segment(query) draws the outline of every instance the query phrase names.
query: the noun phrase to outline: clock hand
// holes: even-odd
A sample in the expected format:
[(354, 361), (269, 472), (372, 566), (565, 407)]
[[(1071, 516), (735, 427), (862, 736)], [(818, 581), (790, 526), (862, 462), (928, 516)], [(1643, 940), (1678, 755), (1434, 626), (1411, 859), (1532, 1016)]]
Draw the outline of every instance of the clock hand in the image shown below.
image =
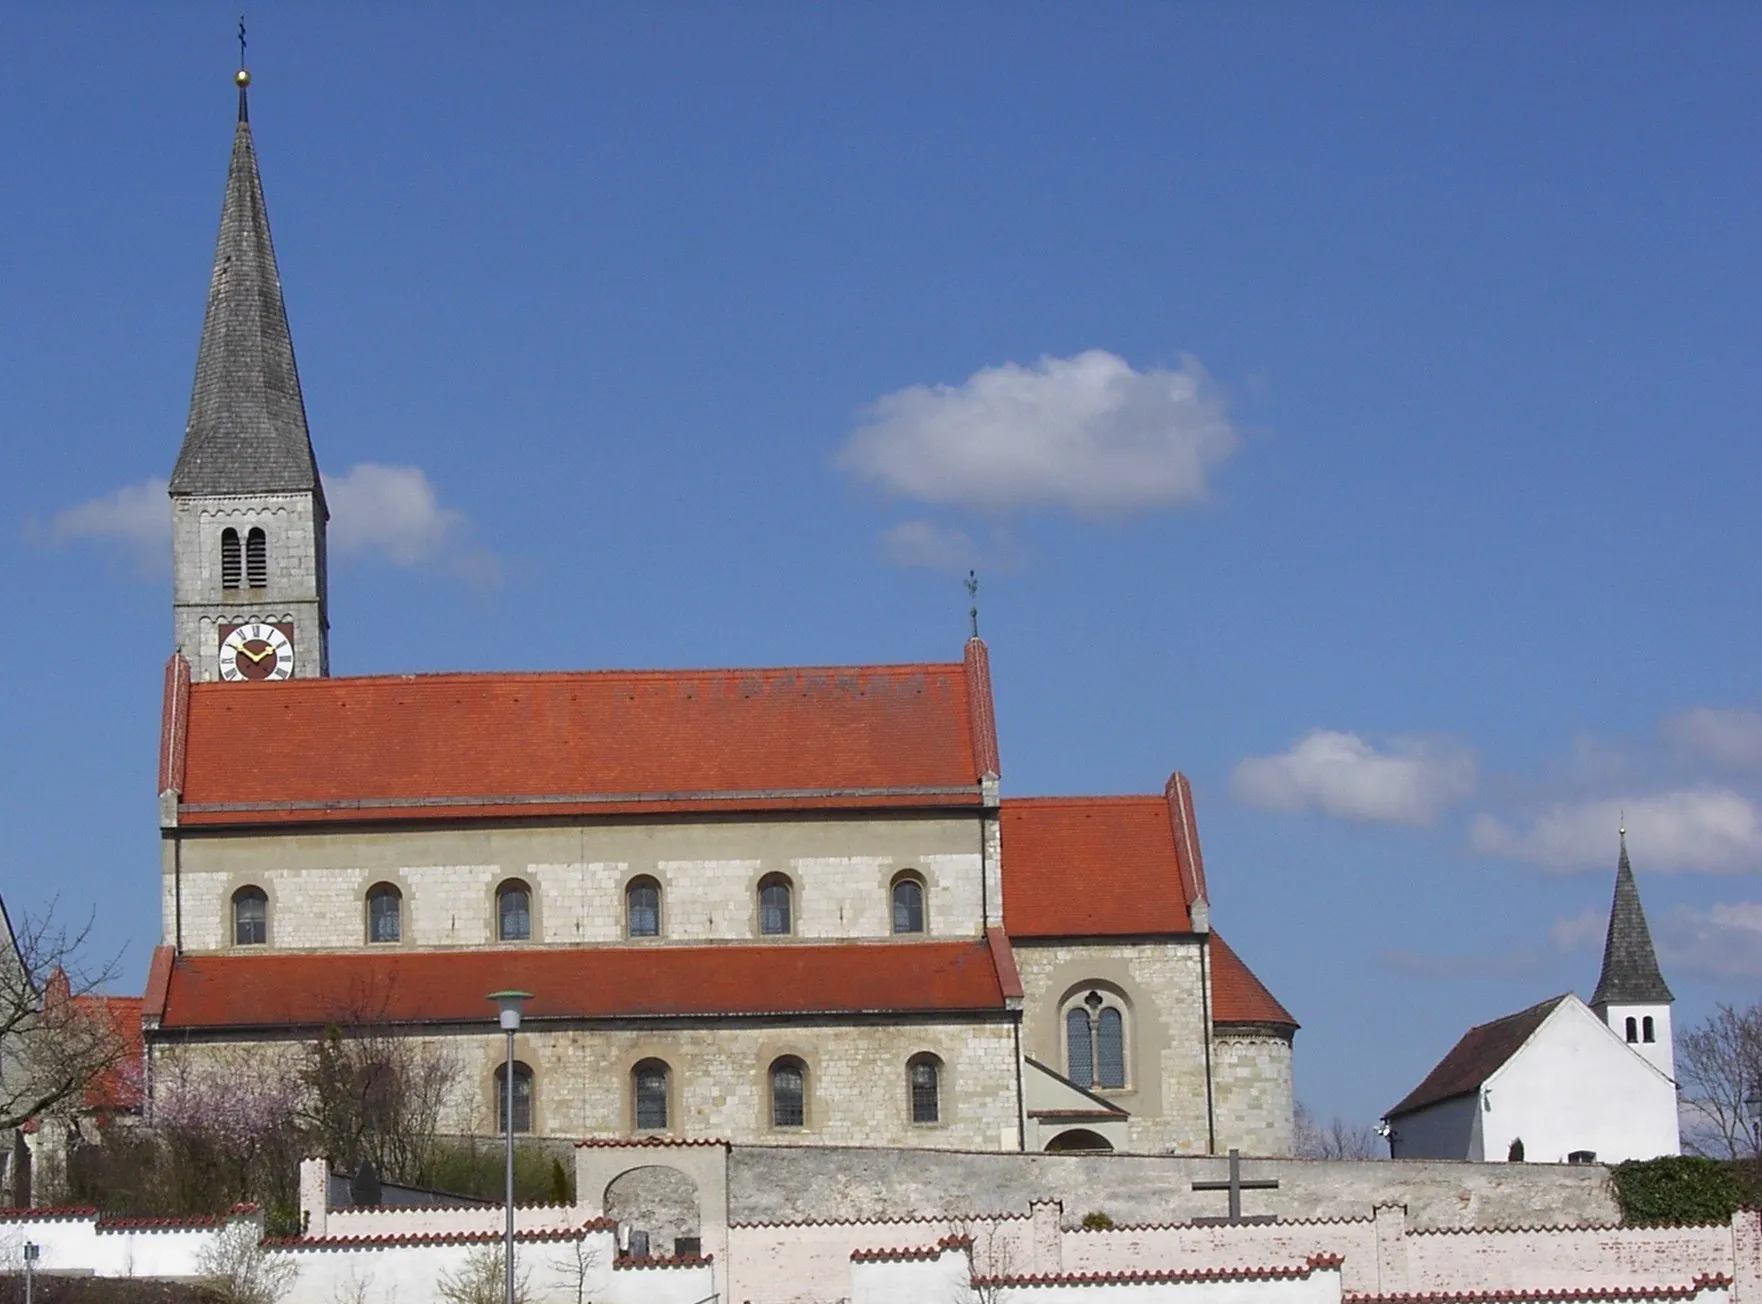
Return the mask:
[(274, 651), (273, 647), (265, 645), (265, 650), (261, 653), (252, 653), (246, 644), (239, 644), (238, 652), (248, 657), (254, 662), (259, 663)]

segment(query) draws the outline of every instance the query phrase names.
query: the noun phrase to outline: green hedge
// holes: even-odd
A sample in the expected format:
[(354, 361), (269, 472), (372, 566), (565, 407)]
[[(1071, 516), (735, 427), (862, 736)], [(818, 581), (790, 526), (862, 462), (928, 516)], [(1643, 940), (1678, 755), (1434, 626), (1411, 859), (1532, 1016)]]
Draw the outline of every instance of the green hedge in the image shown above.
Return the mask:
[(1651, 1160), (1626, 1162), (1612, 1168), (1615, 1190), (1625, 1223), (1673, 1222), (1678, 1223), (1725, 1222), (1738, 1208), (1762, 1203), (1755, 1168), (1737, 1163), (1690, 1156), (1670, 1156)]

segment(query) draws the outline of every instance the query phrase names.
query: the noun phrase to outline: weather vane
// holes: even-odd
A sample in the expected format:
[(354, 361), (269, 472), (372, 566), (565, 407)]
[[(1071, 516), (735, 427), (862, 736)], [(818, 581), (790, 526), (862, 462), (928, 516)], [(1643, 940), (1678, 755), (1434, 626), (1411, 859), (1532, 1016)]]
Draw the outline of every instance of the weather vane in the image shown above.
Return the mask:
[(977, 579), (975, 570), (970, 570), (964, 584), (970, 600), (969, 618), (970, 622), (970, 636), (975, 639), (979, 636), (978, 613), (978, 599), (979, 583)]
[(238, 25), (238, 42), (240, 51), (239, 64), (241, 70), (245, 68), (247, 43), (246, 36), (246, 29), (244, 17), (241, 13)]

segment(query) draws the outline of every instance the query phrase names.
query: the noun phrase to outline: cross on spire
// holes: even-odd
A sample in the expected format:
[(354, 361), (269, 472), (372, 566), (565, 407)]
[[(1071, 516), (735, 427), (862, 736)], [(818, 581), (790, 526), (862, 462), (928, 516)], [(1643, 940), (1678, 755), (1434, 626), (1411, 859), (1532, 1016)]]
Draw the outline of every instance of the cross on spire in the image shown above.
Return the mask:
[(964, 583), (970, 602), (969, 616), (970, 624), (970, 637), (975, 639), (979, 637), (978, 614), (978, 600), (979, 582), (976, 576), (976, 570), (970, 570), (969, 575)]
[(1229, 1213), (1226, 1219), (1208, 1218), (1194, 1220), (1200, 1222), (1225, 1222), (1232, 1224), (1275, 1221), (1272, 1215), (1243, 1216), (1241, 1210), (1241, 1193), (1246, 1190), (1270, 1190), (1279, 1188), (1279, 1182), (1275, 1179), (1244, 1180), (1241, 1175), (1240, 1150), (1232, 1147), (1228, 1152), (1229, 1178), (1224, 1181), (1196, 1181), (1191, 1184), (1193, 1191), (1227, 1191), (1229, 1195)]

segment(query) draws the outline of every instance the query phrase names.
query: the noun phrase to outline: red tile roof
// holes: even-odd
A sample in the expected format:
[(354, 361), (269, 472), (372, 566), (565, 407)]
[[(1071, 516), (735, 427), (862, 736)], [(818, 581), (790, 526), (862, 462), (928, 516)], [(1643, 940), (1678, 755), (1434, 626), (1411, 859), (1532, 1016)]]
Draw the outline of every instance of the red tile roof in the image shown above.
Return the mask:
[[(813, 668), (421, 675), (185, 685), (178, 658), (168, 667), (160, 787), (179, 791), (182, 825), (467, 818), (704, 809), (795, 809), (979, 804), (981, 776), (997, 766), (988, 665), (984, 646), (974, 640), (961, 663)], [(253, 761), (239, 763), (240, 739), (253, 739)]]
[(1517, 1013), (1471, 1028), (1413, 1091), (1385, 1115), (1392, 1118), (1477, 1090), (1522, 1047), (1567, 995), (1562, 994)]
[(139, 1110), (143, 1101), (144, 1069), (144, 1050), (142, 1026), (142, 997), (81, 995), (70, 998), (73, 1007), (83, 1014), (92, 1015), (109, 1023), (122, 1048), (121, 1056), (88, 1084), (81, 1103), (85, 1109), (106, 1112), (125, 1112)]
[(1163, 934), (1192, 932), (1183, 865), (1169, 800), (1163, 796), (1114, 796), (1005, 799), (1002, 804), (1005, 929), (1014, 938)]
[(804, 1013), (1001, 1012), (1005, 1003), (993, 954), (985, 941), (510, 949), (433, 952), (370, 951), (341, 954), (184, 955), (171, 968), (161, 1029), (320, 1025), (337, 1020), (408, 1022), (494, 1022), (495, 1010), (486, 993), (511, 987), (536, 993), (526, 1008), (528, 1018), (602, 1018)]
[(1212, 932), (1210, 939), (1213, 1022), (1218, 1025), (1239, 1024), (1285, 1025), (1294, 1029), (1301, 1026), (1217, 933)]

